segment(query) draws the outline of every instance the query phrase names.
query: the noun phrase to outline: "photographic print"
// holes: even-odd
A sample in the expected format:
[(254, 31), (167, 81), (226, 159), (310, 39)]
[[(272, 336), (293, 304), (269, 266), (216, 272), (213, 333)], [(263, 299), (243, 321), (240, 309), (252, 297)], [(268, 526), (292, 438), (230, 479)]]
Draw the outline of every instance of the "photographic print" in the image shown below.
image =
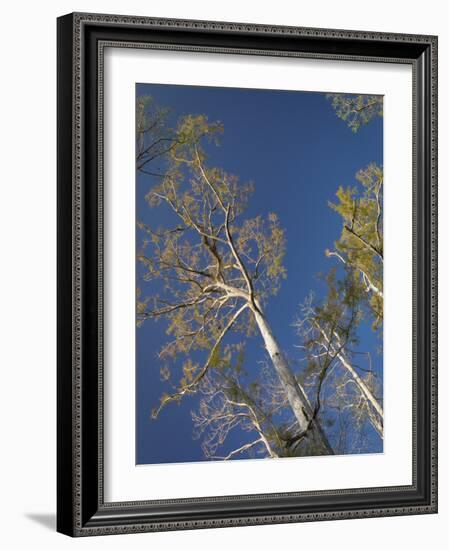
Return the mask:
[(290, 458), (308, 456), (383, 453), (384, 414), (383, 404), (383, 96), (327, 91), (313, 92), (226, 88), (138, 83), (136, 91), (136, 464)]
[[(57, 530), (73, 537), (437, 513), (437, 499), (437, 36), (100, 14), (74, 13), (58, 17), (58, 246), (58, 399)], [(388, 177), (384, 195), (384, 167)]]

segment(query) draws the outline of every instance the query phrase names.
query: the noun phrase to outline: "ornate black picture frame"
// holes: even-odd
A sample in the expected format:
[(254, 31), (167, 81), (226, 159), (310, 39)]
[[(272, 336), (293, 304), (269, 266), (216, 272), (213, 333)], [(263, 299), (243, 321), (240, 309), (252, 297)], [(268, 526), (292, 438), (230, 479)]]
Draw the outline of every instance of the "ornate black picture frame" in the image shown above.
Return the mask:
[[(429, 36), (164, 19), (75, 13), (58, 18), (58, 407), (58, 462), (57, 531), (73, 536), (80, 536), (277, 523), (428, 513), (437, 513), (437, 37)], [(103, 242), (103, 47), (113, 44), (118, 47), (151, 48), (265, 56), (292, 56), (309, 58), (410, 64), (413, 74), (413, 214), (413, 396), (413, 484), (405, 486), (291, 493), (155, 500), (150, 493), (146, 501), (105, 503), (103, 489)]]

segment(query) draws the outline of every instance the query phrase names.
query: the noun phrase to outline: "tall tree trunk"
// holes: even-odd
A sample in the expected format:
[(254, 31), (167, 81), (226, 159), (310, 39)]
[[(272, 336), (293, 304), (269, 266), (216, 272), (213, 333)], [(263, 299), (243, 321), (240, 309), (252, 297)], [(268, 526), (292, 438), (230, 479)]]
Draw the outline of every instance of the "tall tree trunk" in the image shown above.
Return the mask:
[(380, 404), (372, 392), (364, 381), (353, 367), (347, 358), (344, 352), (340, 351), (337, 356), (344, 367), (351, 375), (354, 381), (362, 394), (371, 407), (374, 409), (375, 413), (369, 416), (373, 426), (383, 440), (383, 410)]
[(275, 370), (286, 392), (289, 403), (297, 420), (300, 431), (306, 433), (308, 432), (317, 440), (324, 454), (330, 455), (334, 453), (320, 425), (316, 419), (313, 419), (313, 411), (306, 394), (294, 375), (265, 317), (259, 307), (253, 309), (257, 325)]
[[(330, 351), (337, 356), (342, 365), (350, 374), (363, 396), (372, 408), (374, 413), (370, 415), (370, 420), (373, 426), (383, 439), (383, 408), (370, 389), (351, 364), (346, 355), (343, 349), (338, 350), (335, 345), (331, 342), (329, 337), (325, 331), (318, 325), (322, 335), (326, 341)], [(338, 334), (335, 334), (337, 341), (340, 341)]]

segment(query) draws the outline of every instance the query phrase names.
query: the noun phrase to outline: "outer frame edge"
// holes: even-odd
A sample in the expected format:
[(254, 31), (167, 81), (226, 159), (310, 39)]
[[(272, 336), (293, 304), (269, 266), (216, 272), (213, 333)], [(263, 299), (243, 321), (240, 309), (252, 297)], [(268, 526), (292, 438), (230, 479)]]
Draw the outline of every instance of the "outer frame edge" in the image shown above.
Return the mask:
[[(81, 262), (80, 236), (81, 232), (81, 203), (79, 174), (80, 166), (80, 117), (81, 105), (78, 100), (80, 88), (80, 73), (81, 27), (86, 23), (102, 23), (177, 27), (193, 29), (218, 30), (282, 34), (300, 33), (304, 32), (310, 36), (333, 38), (339, 37), (366, 40), (402, 41), (432, 46), (435, 60), (438, 40), (436, 36), (428, 35), (402, 35), (387, 33), (377, 33), (362, 31), (334, 31), (330, 29), (317, 29), (246, 24), (242, 23), (225, 23), (201, 21), (134, 17), (130, 16), (113, 16), (98, 14), (75, 13), (68, 16), (64, 16), (58, 19), (73, 18), (73, 60), (75, 68), (74, 86), (73, 122), (75, 128), (73, 156), (74, 160), (74, 195), (73, 199), (74, 229), (74, 277), (73, 300), (74, 348), (73, 367), (79, 366), (79, 354), (81, 349), (80, 330), (80, 295), (81, 291), (79, 273)], [(82, 525), (75, 505), (73, 512), (74, 525), (72, 530), (60, 530), (73, 536), (83, 536), (184, 529), (193, 529), (310, 521), (322, 521), (334, 519), (346, 519), (414, 514), (437, 513), (437, 494), (432, 492), (430, 504), (416, 507), (374, 509), (354, 511), (307, 513), (240, 518), (229, 518), (217, 520), (196, 520), (180, 522), (165, 522), (128, 525), (119, 525), (112, 527), (91, 527)], [(81, 419), (80, 401), (76, 398), (80, 390), (80, 375), (73, 371), (74, 380), (73, 429), (77, 433)], [(432, 200), (429, 223), (436, 224), (436, 159), (436, 135), (433, 142), (435, 146), (432, 170)], [(73, 495), (75, 500), (81, 488), (79, 457), (75, 448), (74, 453), (75, 466), (73, 471), (74, 479)], [(436, 315), (436, 275), (432, 275), (432, 293), (431, 314)], [(436, 129), (436, 94), (433, 100), (434, 114), (431, 119), (432, 135)], [(432, 271), (436, 266), (437, 252), (436, 240), (431, 253)], [(431, 75), (432, 86), (436, 86), (436, 67), (432, 62)], [(431, 349), (434, 367), (436, 370), (436, 340)], [(433, 479), (436, 480), (436, 453), (432, 458)], [(435, 412), (436, 400), (431, 404)], [(436, 330), (436, 320), (431, 327)], [(432, 419), (436, 422), (436, 414)]]

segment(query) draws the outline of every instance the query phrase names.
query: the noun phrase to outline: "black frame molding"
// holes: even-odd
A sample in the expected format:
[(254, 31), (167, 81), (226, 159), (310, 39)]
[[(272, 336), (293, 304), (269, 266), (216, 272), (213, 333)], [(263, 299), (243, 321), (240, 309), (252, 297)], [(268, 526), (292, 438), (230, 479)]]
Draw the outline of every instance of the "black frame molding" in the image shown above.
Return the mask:
[[(58, 18), (58, 167), (58, 384), (58, 460), (57, 531), (73, 536), (82, 536), (139, 532), (399, 515), (437, 512), (437, 37), (431, 36), (304, 28), (75, 13)], [(278, 56), (288, 56), (410, 64), (413, 68), (413, 146), (414, 230), (413, 363), (414, 441), (413, 482), (411, 486), (361, 489), (151, 501), (131, 502), (105, 503), (103, 497), (103, 360), (102, 356), (103, 290), (102, 252), (103, 236), (103, 136), (103, 49), (108, 46)]]

